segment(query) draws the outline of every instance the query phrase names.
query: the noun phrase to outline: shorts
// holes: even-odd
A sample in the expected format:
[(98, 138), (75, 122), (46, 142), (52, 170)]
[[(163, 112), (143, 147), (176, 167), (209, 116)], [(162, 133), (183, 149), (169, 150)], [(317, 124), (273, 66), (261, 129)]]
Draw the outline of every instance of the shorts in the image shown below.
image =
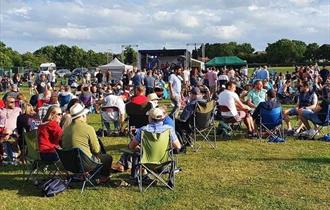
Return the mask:
[[(296, 108), (291, 108), (290, 110), (289, 108), (288, 115), (291, 116), (298, 115), (297, 110), (296, 112)], [(303, 112), (306, 112), (304, 111), (308, 112), (312, 112), (312, 110), (304, 108), (303, 107)]]
[(246, 112), (242, 111), (238, 111), (238, 114), (235, 116), (234, 117), (237, 122), (241, 121), (242, 119), (246, 118), (247, 115)]
[(316, 124), (322, 124), (321, 120), (319, 119), (318, 114), (309, 110), (304, 110), (302, 114), (302, 116), (306, 119), (311, 121)]

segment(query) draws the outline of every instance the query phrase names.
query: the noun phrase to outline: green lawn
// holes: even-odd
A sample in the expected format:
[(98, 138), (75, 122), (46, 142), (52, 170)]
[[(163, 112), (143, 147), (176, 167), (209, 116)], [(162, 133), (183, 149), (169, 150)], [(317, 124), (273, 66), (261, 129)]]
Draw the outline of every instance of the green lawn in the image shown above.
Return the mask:
[[(287, 142), (280, 144), (274, 144), (268, 143), (264, 140), (249, 140), (241, 138), (228, 141), (218, 140), (216, 149), (209, 148), (207, 144), (203, 143), (200, 152), (194, 152), (190, 149), (184, 154), (178, 155), (178, 164), (183, 170), (177, 174), (175, 191), (171, 191), (160, 186), (153, 187), (142, 195), (136, 186), (124, 187), (117, 187), (119, 182), (128, 178), (127, 173), (113, 175), (111, 183), (96, 190), (87, 189), (81, 196), (79, 186), (68, 190), (51, 199), (42, 197), (39, 189), (31, 183), (23, 180), (22, 166), (0, 166), (0, 209), (319, 209), (329, 209), (330, 205), (330, 143), (318, 141), (301, 141), (290, 138)], [(120, 154), (119, 150), (127, 145), (128, 139), (108, 137), (102, 139), (109, 154), (113, 156), (114, 160), (118, 160)], [(97, 129), (100, 125), (98, 115), (90, 115), (88, 122)]]

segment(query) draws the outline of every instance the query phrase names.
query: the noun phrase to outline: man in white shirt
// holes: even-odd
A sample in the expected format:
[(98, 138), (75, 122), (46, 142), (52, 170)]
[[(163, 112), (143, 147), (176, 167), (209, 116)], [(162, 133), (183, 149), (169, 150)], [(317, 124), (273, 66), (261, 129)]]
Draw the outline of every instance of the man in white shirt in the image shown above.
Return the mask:
[(107, 132), (110, 133), (110, 122), (113, 122), (116, 130), (120, 130), (120, 132), (123, 132), (126, 112), (125, 109), (125, 105), (124, 101), (128, 98), (124, 95), (117, 96), (115, 95), (107, 95), (103, 100), (103, 104), (101, 110), (101, 114), (103, 121), (104, 119), (104, 124), (107, 129)]
[(226, 84), (226, 90), (223, 91), (219, 94), (218, 99), (218, 104), (221, 106), (225, 106), (230, 110), (227, 112), (221, 112), (221, 115), (226, 118), (233, 118), (238, 122), (242, 120), (243, 120), (245, 124), (248, 129), (248, 133), (249, 137), (253, 137), (257, 135), (254, 134), (255, 130), (255, 129), (253, 120), (251, 116), (248, 112), (250, 109), (250, 107), (244, 104), (240, 101), (239, 97), (235, 91), (236, 91), (236, 85), (234, 82), (230, 81)]
[(179, 67), (177, 67), (174, 72), (174, 73), (169, 76), (169, 86), (170, 98), (174, 106), (170, 114), (168, 115), (176, 117), (174, 116), (179, 113), (176, 111), (180, 110), (181, 104), (181, 83), (180, 76), (181, 72), (181, 68)]

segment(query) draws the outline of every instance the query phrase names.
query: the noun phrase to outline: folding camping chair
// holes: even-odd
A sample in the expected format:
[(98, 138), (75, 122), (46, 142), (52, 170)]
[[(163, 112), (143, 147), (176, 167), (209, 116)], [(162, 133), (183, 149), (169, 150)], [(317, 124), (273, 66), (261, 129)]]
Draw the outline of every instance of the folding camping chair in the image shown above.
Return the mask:
[(128, 103), (127, 103), (125, 107), (128, 118), (128, 125), (129, 133), (132, 134), (132, 131), (136, 129), (134, 128), (141, 128), (141, 127), (146, 125), (149, 123), (148, 118), (147, 112), (152, 108), (152, 104), (151, 103), (147, 103), (145, 106), (139, 105), (130, 102)]
[[(114, 106), (110, 106), (112, 107), (101, 107), (100, 115), (101, 117), (102, 130), (107, 132), (108, 136), (112, 133), (114, 132), (119, 134), (120, 128), (120, 121), (119, 123), (120, 115), (119, 108)], [(112, 131), (111, 127), (111, 123), (112, 121), (114, 125), (114, 129)], [(102, 133), (102, 137), (104, 137), (104, 132), (103, 132)]]
[[(140, 151), (140, 160), (136, 168), (139, 172), (137, 177), (140, 191), (144, 192), (158, 180), (162, 183), (167, 187), (172, 190), (174, 189), (175, 174), (176, 160), (175, 162), (173, 151), (170, 140), (170, 130), (168, 129), (161, 133), (153, 133), (142, 130), (141, 134)], [(143, 190), (143, 182), (147, 181), (143, 178), (143, 168), (154, 177), (155, 179), (148, 183), (146, 188)], [(167, 183), (162, 176), (166, 174), (168, 174)]]
[(264, 136), (264, 130), (266, 133), (266, 138), (270, 137), (271, 136), (274, 138), (280, 137), (280, 138), (284, 139), (284, 131), (282, 121), (283, 120), (282, 113), (282, 109), (281, 107), (277, 107), (270, 110), (269, 110), (262, 108), (260, 110), (260, 116), (258, 125), (259, 127), (259, 138), (265, 137)]
[(316, 126), (317, 124), (317, 128), (315, 134), (310, 138), (313, 139), (314, 139), (317, 134), (322, 135), (322, 133), (321, 133), (324, 127), (328, 127), (330, 124), (330, 104), (328, 105), (328, 109), (327, 113), (324, 113), (325, 116), (326, 114), (325, 120), (320, 124), (313, 122)]
[(74, 148), (66, 150), (62, 149), (57, 149), (56, 151), (63, 165), (64, 169), (68, 172), (69, 172), (73, 173), (77, 175), (81, 175), (83, 183), (81, 189), (81, 193), (83, 193), (86, 183), (87, 182), (93, 186), (95, 189), (95, 185), (91, 181), (94, 177), (100, 171), (103, 166), (101, 163), (96, 162), (88, 157), (80, 148)]
[(223, 113), (226, 112), (230, 112), (230, 110), (227, 106), (223, 105), (218, 105), (217, 110), (220, 114), (219, 115), (220, 121), (222, 121), (230, 130), (230, 134), (231, 132), (234, 136), (235, 135), (239, 133), (237, 132), (241, 130), (241, 122), (243, 121), (238, 121), (233, 117), (224, 116)]
[[(32, 164), (32, 165), (27, 178), (27, 182), (33, 175), (37, 176), (40, 172), (46, 175), (47, 170), (49, 166), (53, 166), (56, 168), (52, 171), (51, 172), (50, 170), (48, 175), (55, 175), (59, 170), (58, 165), (54, 162), (45, 161), (41, 160), (40, 155), (38, 141), (38, 133), (36, 129), (29, 132), (23, 132), (23, 138), (26, 144), (26, 151), (27, 153), (24, 158), (28, 161), (33, 163)], [(23, 170), (23, 174), (24, 174), (28, 167), (27, 163)]]
[[(216, 101), (212, 100), (205, 103), (206, 102), (197, 102), (194, 113), (193, 112), (192, 127), (194, 139), (194, 143), (198, 142), (197, 141), (197, 135), (201, 136), (203, 140), (209, 143), (212, 148), (216, 148), (216, 129), (214, 117), (215, 115)], [(209, 137), (213, 134), (213, 140)], [(199, 146), (197, 149), (201, 148)]]

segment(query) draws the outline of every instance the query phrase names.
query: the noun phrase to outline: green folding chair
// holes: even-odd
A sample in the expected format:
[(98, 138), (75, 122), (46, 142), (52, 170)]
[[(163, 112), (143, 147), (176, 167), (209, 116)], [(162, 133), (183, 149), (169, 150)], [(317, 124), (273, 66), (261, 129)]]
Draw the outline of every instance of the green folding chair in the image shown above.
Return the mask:
[[(170, 130), (168, 129), (161, 133), (153, 133), (142, 130), (141, 133), (141, 139), (140, 160), (137, 169), (139, 172), (138, 177), (137, 175), (139, 188), (141, 192), (144, 192), (158, 180), (162, 183), (167, 187), (172, 190), (174, 189), (174, 181), (176, 162), (174, 159), (173, 151), (170, 140)], [(145, 189), (143, 189), (143, 182), (146, 181), (143, 176), (143, 168), (151, 175), (155, 178), (150, 183), (150, 180)], [(163, 175), (168, 174), (167, 182), (163, 179)]]
[[(52, 175), (51, 174), (55, 175), (58, 170), (58, 167), (55, 162), (50, 162), (41, 160), (40, 155), (38, 141), (38, 133), (36, 129), (29, 132), (24, 132), (23, 134), (23, 138), (26, 144), (26, 150), (27, 154), (25, 155), (25, 159), (30, 162), (32, 163), (27, 180), (28, 182), (32, 176), (37, 176), (40, 172), (44, 175), (47, 175), (47, 171), (49, 166), (55, 166), (55, 168), (53, 171), (49, 171), (48, 175)], [(28, 163), (24, 169), (23, 173), (25, 176), (25, 171), (26, 171), (28, 167)]]
[[(199, 136), (205, 141), (209, 143), (209, 144), (213, 149), (216, 148), (216, 129), (214, 117), (215, 114), (216, 102), (213, 100), (206, 102), (198, 102), (196, 105), (195, 110), (193, 115), (192, 130), (193, 130), (194, 142), (195, 144), (197, 141), (197, 136)], [(200, 145), (195, 149), (197, 150), (201, 147)]]

